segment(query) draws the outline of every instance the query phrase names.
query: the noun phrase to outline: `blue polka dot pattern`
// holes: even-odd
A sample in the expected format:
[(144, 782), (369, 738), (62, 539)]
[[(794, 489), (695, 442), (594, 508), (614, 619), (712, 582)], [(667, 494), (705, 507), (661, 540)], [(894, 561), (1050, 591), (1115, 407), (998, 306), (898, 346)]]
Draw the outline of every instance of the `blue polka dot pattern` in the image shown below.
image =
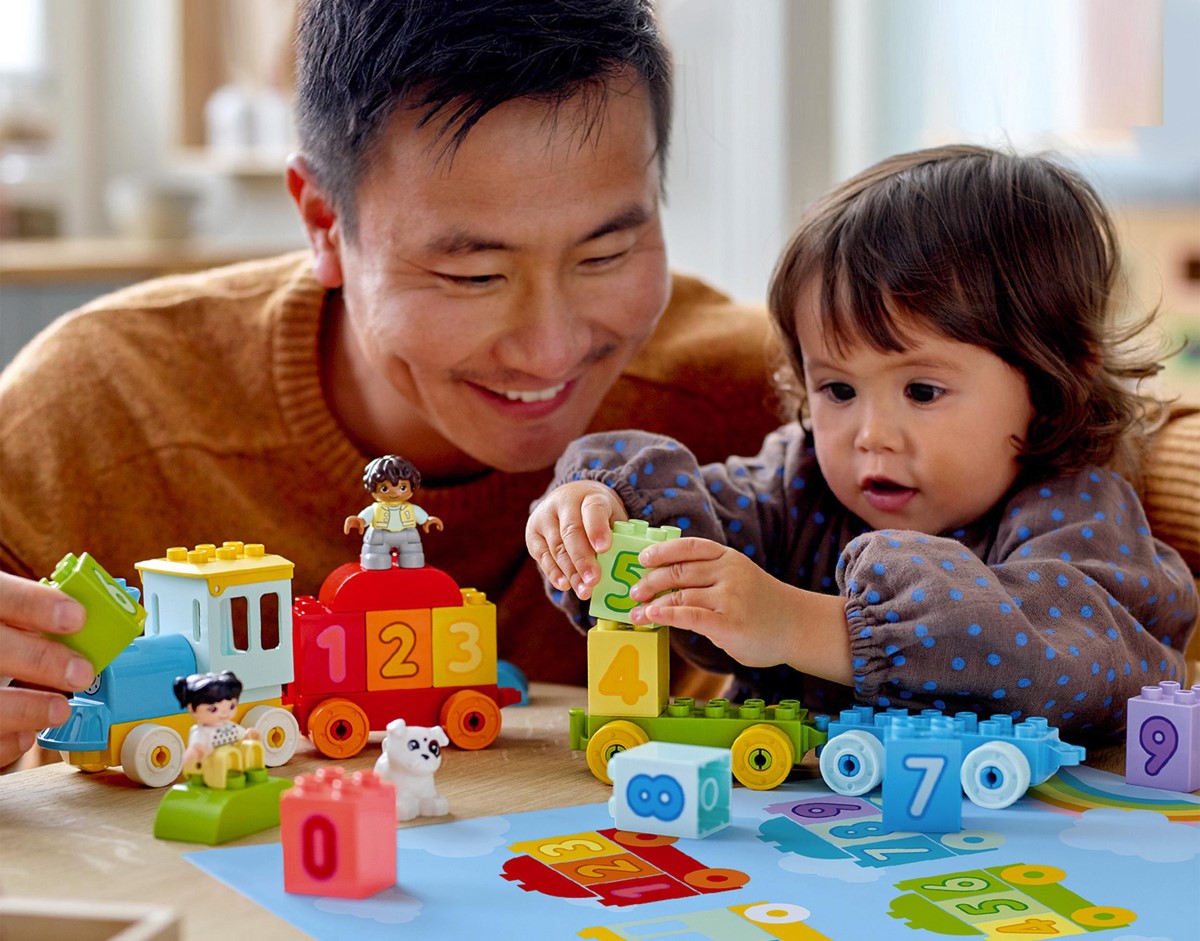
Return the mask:
[[(853, 682), (851, 691), (783, 667), (764, 669), (739, 668), (701, 636), (687, 635), (688, 657), (717, 670), (736, 670), (738, 690), (762, 695), (770, 701), (799, 695), (809, 707), (831, 713), (853, 701), (1003, 712), (1016, 716), (1043, 715), (1063, 729), (1109, 730), (1120, 724), (1125, 701), (1143, 685), (1181, 676), (1184, 631), (1195, 616), (1197, 600), (1190, 577), (1175, 554), (1153, 540), (1132, 490), (1118, 476), (1093, 469), (1020, 489), (978, 521), (952, 527), (944, 534), (918, 533), (898, 527), (873, 532), (834, 500), (803, 432), (793, 424), (768, 437), (759, 456), (700, 467), (688, 451), (668, 439), (633, 431), (590, 436), (575, 444), (558, 468), (562, 479), (596, 479), (614, 487), (632, 515), (655, 525), (675, 524), (688, 534), (721, 541), (768, 572), (806, 590), (842, 595), (849, 627)], [(551, 597), (583, 624), (586, 608), (568, 591)]]

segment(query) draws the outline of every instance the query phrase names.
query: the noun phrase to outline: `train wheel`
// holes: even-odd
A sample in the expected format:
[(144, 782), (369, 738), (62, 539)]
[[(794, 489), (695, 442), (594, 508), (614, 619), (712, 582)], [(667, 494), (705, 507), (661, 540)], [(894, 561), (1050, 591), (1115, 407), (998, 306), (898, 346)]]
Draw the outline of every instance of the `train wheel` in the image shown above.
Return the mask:
[(499, 734), (501, 723), (500, 710), (493, 699), (482, 693), (474, 690), (460, 690), (448, 698), (441, 707), (440, 724), (454, 745), (465, 750), (480, 750), (491, 744)]
[(633, 723), (625, 720), (615, 720), (604, 725), (591, 736), (586, 749), (586, 757), (588, 766), (596, 778), (606, 784), (612, 785), (612, 781), (607, 772), (608, 761), (614, 754), (649, 742), (649, 737), (646, 732)]
[(747, 788), (762, 790), (773, 789), (784, 782), (795, 764), (795, 749), (789, 737), (775, 726), (760, 724), (746, 729), (737, 736), (731, 747), (732, 771), (735, 778)]
[(1002, 809), (1008, 807), (1025, 794), (1030, 784), (1031, 773), (1029, 762), (1017, 747), (1008, 742), (996, 741), (981, 745), (970, 752), (964, 759), (961, 769), (961, 782), (964, 793), (974, 804), (987, 809)]
[(361, 708), (349, 700), (336, 698), (321, 702), (308, 717), (309, 736), (319, 752), (329, 758), (344, 759), (358, 754), (366, 744), (370, 730), (369, 720)]
[(1023, 864), (1019, 864), (1009, 867), (1000, 872), (1000, 878), (1014, 885), (1054, 885), (1063, 881), (1066, 877), (1066, 872), (1060, 868), (1049, 866), (1035, 866)]
[(122, 768), (126, 776), (138, 783), (151, 787), (164, 787), (175, 782), (181, 774), (183, 766), (184, 743), (180, 735), (169, 727), (146, 723), (135, 728), (127, 735), (122, 745), (120, 755)]
[(300, 735), (298, 722), (290, 711), (279, 707), (263, 705), (251, 708), (242, 718), (241, 724), (248, 728), (253, 727), (259, 731), (264, 751), (265, 766), (270, 767), (279, 767), (292, 758), (299, 744)]
[(822, 776), (827, 786), (842, 796), (857, 796), (867, 793), (880, 783), (883, 777), (884, 761), (884, 748), (880, 741), (868, 732), (852, 729), (833, 738), (823, 748), (819, 761)]

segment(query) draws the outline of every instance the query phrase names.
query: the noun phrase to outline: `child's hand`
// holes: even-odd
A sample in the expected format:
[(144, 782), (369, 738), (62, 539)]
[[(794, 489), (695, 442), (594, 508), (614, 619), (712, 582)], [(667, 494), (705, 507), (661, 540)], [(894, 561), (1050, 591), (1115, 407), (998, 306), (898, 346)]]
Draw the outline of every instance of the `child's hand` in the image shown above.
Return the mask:
[(629, 613), (634, 624), (660, 623), (702, 634), (744, 666), (759, 667), (787, 664), (800, 671), (847, 684), (852, 681), (848, 633), (843, 598), (801, 590), (769, 575), (741, 552), (706, 539), (682, 538), (652, 544), (641, 552), (637, 561), (649, 569), (629, 593), (640, 604)]
[(558, 487), (545, 497), (532, 512), (526, 528), (526, 544), (531, 557), (537, 562), (545, 578), (559, 590), (573, 589), (580, 600), (587, 600), (600, 575), (595, 556), (610, 547), (612, 522), (629, 519), (625, 507), (612, 489), (596, 481), (576, 481)]

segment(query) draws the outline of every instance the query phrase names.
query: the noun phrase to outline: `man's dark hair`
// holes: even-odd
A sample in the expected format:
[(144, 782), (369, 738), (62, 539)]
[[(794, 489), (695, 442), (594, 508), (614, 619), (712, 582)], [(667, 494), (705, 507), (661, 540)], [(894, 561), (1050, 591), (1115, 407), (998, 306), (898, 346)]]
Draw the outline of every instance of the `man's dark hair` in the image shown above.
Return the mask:
[(394, 485), (401, 480), (408, 480), (414, 495), (421, 485), (421, 474), (410, 461), (397, 455), (387, 455), (373, 460), (365, 467), (363, 479), (364, 487), (368, 493), (373, 493), (376, 487), (385, 480)]
[(662, 167), (667, 153), (671, 116), (671, 74), (669, 54), (657, 28), (649, 0), (305, 0), (298, 23), (296, 113), (300, 143), (309, 166), (342, 218), (348, 236), (356, 231), (355, 193), (389, 118), (403, 102), (421, 113), (420, 126), (436, 125), (448, 159), (483, 115), (507, 101), (530, 97), (557, 107), (579, 93), (583, 98), (585, 131), (594, 127), (603, 114), (605, 83), (627, 69), (639, 78), (648, 90), (656, 133), (656, 153)]

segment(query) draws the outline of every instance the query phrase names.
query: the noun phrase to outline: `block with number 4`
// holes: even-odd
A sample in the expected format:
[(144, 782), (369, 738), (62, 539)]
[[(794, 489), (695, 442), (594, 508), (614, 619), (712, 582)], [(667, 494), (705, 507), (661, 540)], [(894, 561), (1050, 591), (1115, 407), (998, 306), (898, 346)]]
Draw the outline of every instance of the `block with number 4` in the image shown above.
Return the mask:
[(669, 696), (669, 629), (664, 627), (647, 630), (633, 629), (619, 623), (602, 619), (588, 633), (588, 712), (593, 715), (655, 717), (660, 715), (666, 707)]
[(650, 742), (612, 755), (607, 769), (613, 783), (613, 794), (609, 801), (609, 810), (618, 829), (667, 836), (702, 838), (729, 825), (731, 821), (731, 790), (732, 784), (731, 755), (728, 749), (660, 742)]

